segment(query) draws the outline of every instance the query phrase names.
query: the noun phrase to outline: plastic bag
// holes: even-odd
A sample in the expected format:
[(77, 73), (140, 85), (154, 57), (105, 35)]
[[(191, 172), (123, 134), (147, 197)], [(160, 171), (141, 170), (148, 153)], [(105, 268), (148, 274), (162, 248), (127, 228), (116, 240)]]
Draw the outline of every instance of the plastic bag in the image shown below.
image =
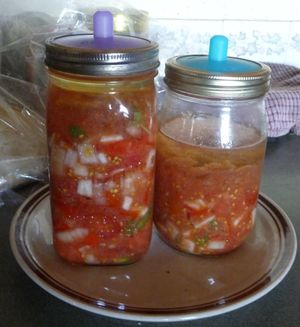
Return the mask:
[(39, 93), (39, 89), (33, 84), (17, 79), (0, 74), (0, 198), (3, 191), (21, 185), (29, 180), (47, 180), (46, 132), (45, 132), (44, 109), (44, 105)]
[(42, 13), (36, 13), (28, 12), (13, 16), (4, 16), (0, 18), (0, 30), (1, 38), (0, 45), (1, 67), (1, 73), (7, 75), (25, 80), (27, 80), (26, 76), (27, 72), (26, 63), (24, 60), (29, 50), (30, 43), (33, 39), (33, 34), (47, 34), (55, 28), (55, 20), (46, 14)]

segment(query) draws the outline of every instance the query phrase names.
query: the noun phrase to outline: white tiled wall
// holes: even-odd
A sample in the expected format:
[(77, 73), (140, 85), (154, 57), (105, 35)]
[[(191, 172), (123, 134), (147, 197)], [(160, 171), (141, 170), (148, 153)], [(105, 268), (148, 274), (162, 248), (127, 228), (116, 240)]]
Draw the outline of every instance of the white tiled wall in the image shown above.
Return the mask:
[(162, 63), (170, 56), (187, 53), (207, 53), (209, 38), (215, 34), (224, 34), (228, 36), (230, 41), (229, 55), (238, 56), (255, 60), (286, 63), (300, 67), (300, 0), (271, 1), (261, 0), (138, 0), (119, 1), (115, 0), (87, 0), (83, 2), (78, 0), (0, 0), (0, 7), (9, 13), (27, 10), (41, 10), (57, 16), (64, 7), (68, 7), (76, 5), (95, 6), (109, 5), (122, 7), (130, 5), (136, 8), (148, 11), (151, 18), (150, 25), (150, 37), (158, 41), (160, 45)]
[(141, 0), (128, 0), (127, 2), (138, 8), (146, 9), (154, 18), (198, 19), (243, 20), (269, 20), (273, 21), (292, 20), (300, 20), (300, 2), (296, 0), (273, 1), (267, 0), (184, 0), (153, 0), (149, 1)]
[(154, 0), (150, 1), (130, 0), (129, 2), (137, 8), (148, 10), (152, 19), (150, 36), (158, 40), (160, 44), (162, 60), (175, 54), (190, 53), (208, 53), (208, 39), (215, 34), (223, 34), (229, 37), (229, 55), (262, 61), (285, 63), (300, 67), (300, 0), (271, 1), (261, 0), (174, 0), (168, 1)]

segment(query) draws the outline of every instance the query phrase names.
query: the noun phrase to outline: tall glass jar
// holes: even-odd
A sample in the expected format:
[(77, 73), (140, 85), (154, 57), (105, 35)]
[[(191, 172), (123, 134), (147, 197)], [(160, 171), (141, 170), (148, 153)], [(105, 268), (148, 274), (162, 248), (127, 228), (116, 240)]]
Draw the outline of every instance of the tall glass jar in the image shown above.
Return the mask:
[(170, 245), (185, 252), (201, 255), (226, 253), (240, 246), (253, 229), (262, 168), (266, 143), (266, 125), (263, 98), (269, 87), (270, 69), (264, 64), (236, 58), (227, 58), (227, 39), (222, 36), (216, 36), (211, 41), (209, 56), (190, 55), (171, 58), (166, 62), (165, 79), (168, 88), (159, 119), (159, 132), (157, 142), (157, 149), (154, 220), (161, 237)]
[[(126, 264), (136, 261), (146, 253), (151, 239), (156, 124), (156, 103), (154, 79), (158, 65), (158, 45), (149, 41), (136, 37), (112, 35), (112, 26), (111, 22), (109, 36), (92, 34), (68, 35), (52, 38), (46, 42), (46, 62), (49, 73), (49, 83), (47, 107), (47, 127), (49, 154), (51, 207), (52, 212), (54, 245), (59, 255), (70, 262), (90, 264)], [(112, 19), (109, 13), (104, 13), (104, 19)], [(102, 12), (99, 19), (103, 19)]]

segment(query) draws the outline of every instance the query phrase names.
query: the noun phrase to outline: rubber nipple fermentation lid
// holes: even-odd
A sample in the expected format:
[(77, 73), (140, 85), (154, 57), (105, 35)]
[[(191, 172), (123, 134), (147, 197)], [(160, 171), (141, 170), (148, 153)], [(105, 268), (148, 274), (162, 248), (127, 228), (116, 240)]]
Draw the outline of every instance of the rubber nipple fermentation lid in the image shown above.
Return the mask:
[(46, 42), (46, 65), (52, 68), (66, 72), (78, 74), (102, 76), (121, 76), (154, 70), (158, 67), (159, 63), (158, 58), (158, 45), (154, 42), (141, 38), (114, 34), (113, 27), (113, 15), (107, 11), (99, 11), (94, 14), (93, 20), (94, 24), (94, 34), (73, 34), (60, 36), (48, 39)]
[(210, 41), (209, 55), (190, 55), (173, 57), (167, 61), (165, 72), (165, 83), (172, 89), (178, 92), (201, 97), (223, 99), (242, 99), (259, 97), (264, 95), (269, 90), (270, 74), (270, 68), (264, 64), (244, 59), (227, 56), (228, 44), (228, 40), (225, 36), (217, 35), (212, 37)]

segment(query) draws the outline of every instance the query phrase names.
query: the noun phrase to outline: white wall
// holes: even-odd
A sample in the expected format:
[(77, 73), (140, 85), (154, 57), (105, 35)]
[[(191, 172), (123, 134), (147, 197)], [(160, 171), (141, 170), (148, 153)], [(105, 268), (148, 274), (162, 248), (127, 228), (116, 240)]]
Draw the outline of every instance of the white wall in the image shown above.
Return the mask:
[(300, 67), (300, 0), (271, 1), (262, 0), (142, 0), (115, 1), (111, 0), (90, 0), (86, 1), (70, 0), (0, 0), (1, 14), (11, 14), (28, 10), (36, 10), (43, 11), (56, 16), (66, 7), (91, 4), (100, 6), (104, 4), (122, 6), (129, 4), (138, 9), (148, 10), (151, 18), (150, 36), (160, 42), (162, 62), (166, 58), (176, 54), (193, 53), (206, 53), (208, 49), (208, 39), (214, 34), (226, 34), (230, 39), (230, 55), (242, 57), (255, 60), (276, 62), (292, 64)]
[(163, 57), (172, 56), (176, 53), (206, 53), (208, 49), (208, 40), (214, 34), (223, 34), (229, 37), (230, 41), (229, 55), (237, 56), (255, 60), (275, 62), (291, 64), (300, 67), (300, 0), (294, 0), (275, 1), (261, 0), (174, 0), (168, 1), (156, 0), (148, 1), (130, 0), (131, 4), (149, 11), (151, 17), (156, 19), (152, 27), (151, 33), (156, 36), (163, 45), (162, 52)]

